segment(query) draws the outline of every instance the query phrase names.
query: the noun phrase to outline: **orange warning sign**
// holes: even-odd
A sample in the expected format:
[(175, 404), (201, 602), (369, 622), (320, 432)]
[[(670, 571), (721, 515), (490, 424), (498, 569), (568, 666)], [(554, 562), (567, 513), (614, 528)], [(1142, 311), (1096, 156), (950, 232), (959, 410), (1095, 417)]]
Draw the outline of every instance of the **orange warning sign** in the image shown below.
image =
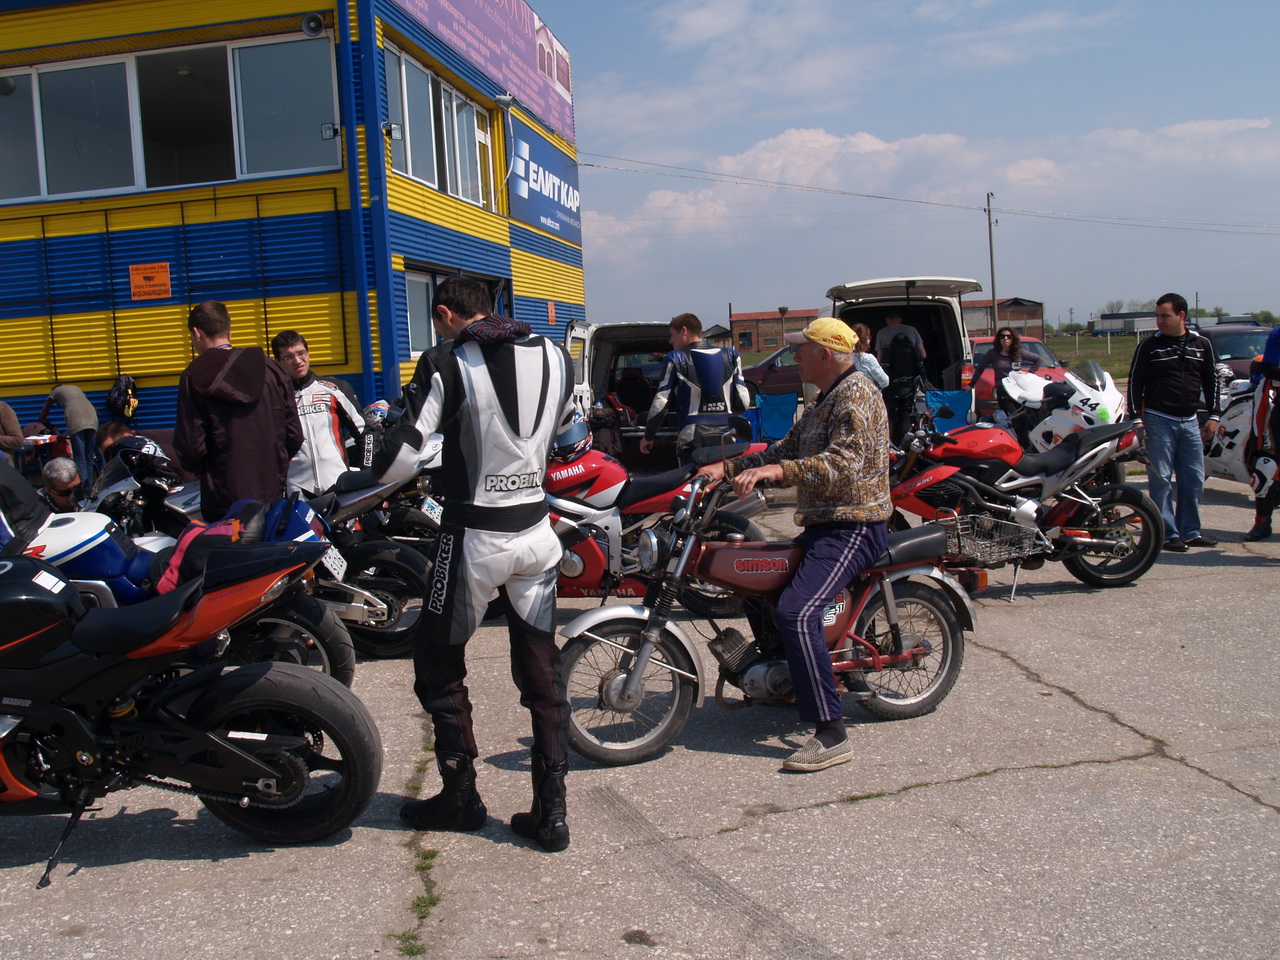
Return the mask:
[(129, 271), (132, 300), (167, 298), (171, 296), (170, 265), (166, 263), (138, 264), (130, 265)]

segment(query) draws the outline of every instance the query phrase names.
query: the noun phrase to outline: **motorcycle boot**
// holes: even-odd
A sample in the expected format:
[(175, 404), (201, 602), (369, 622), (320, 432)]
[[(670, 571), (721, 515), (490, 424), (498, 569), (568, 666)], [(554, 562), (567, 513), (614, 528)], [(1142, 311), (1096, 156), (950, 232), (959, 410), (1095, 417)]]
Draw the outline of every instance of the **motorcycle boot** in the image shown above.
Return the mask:
[(399, 814), (401, 819), (413, 829), (462, 832), (474, 831), (483, 827), (487, 819), (487, 810), (476, 789), (476, 775), (471, 757), (460, 753), (442, 752), (437, 755), (437, 764), (443, 783), (442, 792), (428, 799), (408, 802), (402, 805)]
[(559, 852), (567, 848), (571, 839), (566, 820), (566, 799), (565, 780), (568, 764), (566, 756), (553, 764), (548, 764), (539, 753), (533, 752), (532, 759), (533, 800), (530, 812), (514, 814), (511, 821), (512, 830), (519, 836), (529, 839), (535, 839), (547, 852)]
[(1264, 510), (1262, 506), (1258, 506), (1253, 527), (1244, 535), (1244, 541), (1253, 542), (1269, 538), (1272, 534), (1272, 512), (1269, 508)]

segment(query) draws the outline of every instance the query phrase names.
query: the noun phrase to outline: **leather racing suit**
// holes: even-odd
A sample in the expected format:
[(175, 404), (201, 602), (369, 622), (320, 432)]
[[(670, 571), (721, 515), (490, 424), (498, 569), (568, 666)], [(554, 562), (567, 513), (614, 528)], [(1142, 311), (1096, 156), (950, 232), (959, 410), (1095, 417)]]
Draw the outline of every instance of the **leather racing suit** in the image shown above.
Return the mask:
[(366, 424), (361, 413), (343, 391), (334, 383), (309, 372), (302, 380), (294, 381), (294, 394), (304, 437), (302, 446), (290, 462), (287, 483), (289, 492), (300, 491), (307, 494), (317, 494), (329, 490), (349, 467), (343, 437), (344, 430), (356, 441)]

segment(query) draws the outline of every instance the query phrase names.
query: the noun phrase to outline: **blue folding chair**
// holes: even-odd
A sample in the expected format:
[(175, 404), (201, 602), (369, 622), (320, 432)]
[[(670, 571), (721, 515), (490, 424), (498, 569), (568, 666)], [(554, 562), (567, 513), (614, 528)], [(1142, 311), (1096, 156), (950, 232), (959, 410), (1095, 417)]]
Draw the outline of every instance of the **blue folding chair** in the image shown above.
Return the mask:
[[(972, 400), (972, 392), (965, 390), (956, 390), (952, 391), (926, 391), (926, 405), (933, 415), (935, 429), (944, 432), (966, 424)], [(937, 412), (943, 405), (951, 409), (953, 416), (946, 418), (938, 416)]]
[(798, 400), (798, 393), (785, 393), (783, 394), (761, 394), (757, 396), (756, 403), (760, 418), (760, 439), (765, 442), (771, 442), (781, 439), (790, 429), (794, 422)]

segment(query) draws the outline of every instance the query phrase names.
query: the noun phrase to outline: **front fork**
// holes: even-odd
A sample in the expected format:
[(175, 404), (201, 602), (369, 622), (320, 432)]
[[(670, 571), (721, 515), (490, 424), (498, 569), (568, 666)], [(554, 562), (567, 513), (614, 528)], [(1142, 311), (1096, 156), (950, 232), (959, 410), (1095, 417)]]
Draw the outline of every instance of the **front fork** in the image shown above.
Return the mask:
[(701, 540), (698, 536), (691, 534), (684, 537), (681, 548), (669, 562), (664, 577), (647, 595), (644, 602), (651, 612), (630, 670), (618, 695), (620, 703), (624, 708), (638, 706), (643, 695), (643, 678), (654, 648), (661, 643), (661, 636), (667, 625), (679, 593), (679, 587)]

